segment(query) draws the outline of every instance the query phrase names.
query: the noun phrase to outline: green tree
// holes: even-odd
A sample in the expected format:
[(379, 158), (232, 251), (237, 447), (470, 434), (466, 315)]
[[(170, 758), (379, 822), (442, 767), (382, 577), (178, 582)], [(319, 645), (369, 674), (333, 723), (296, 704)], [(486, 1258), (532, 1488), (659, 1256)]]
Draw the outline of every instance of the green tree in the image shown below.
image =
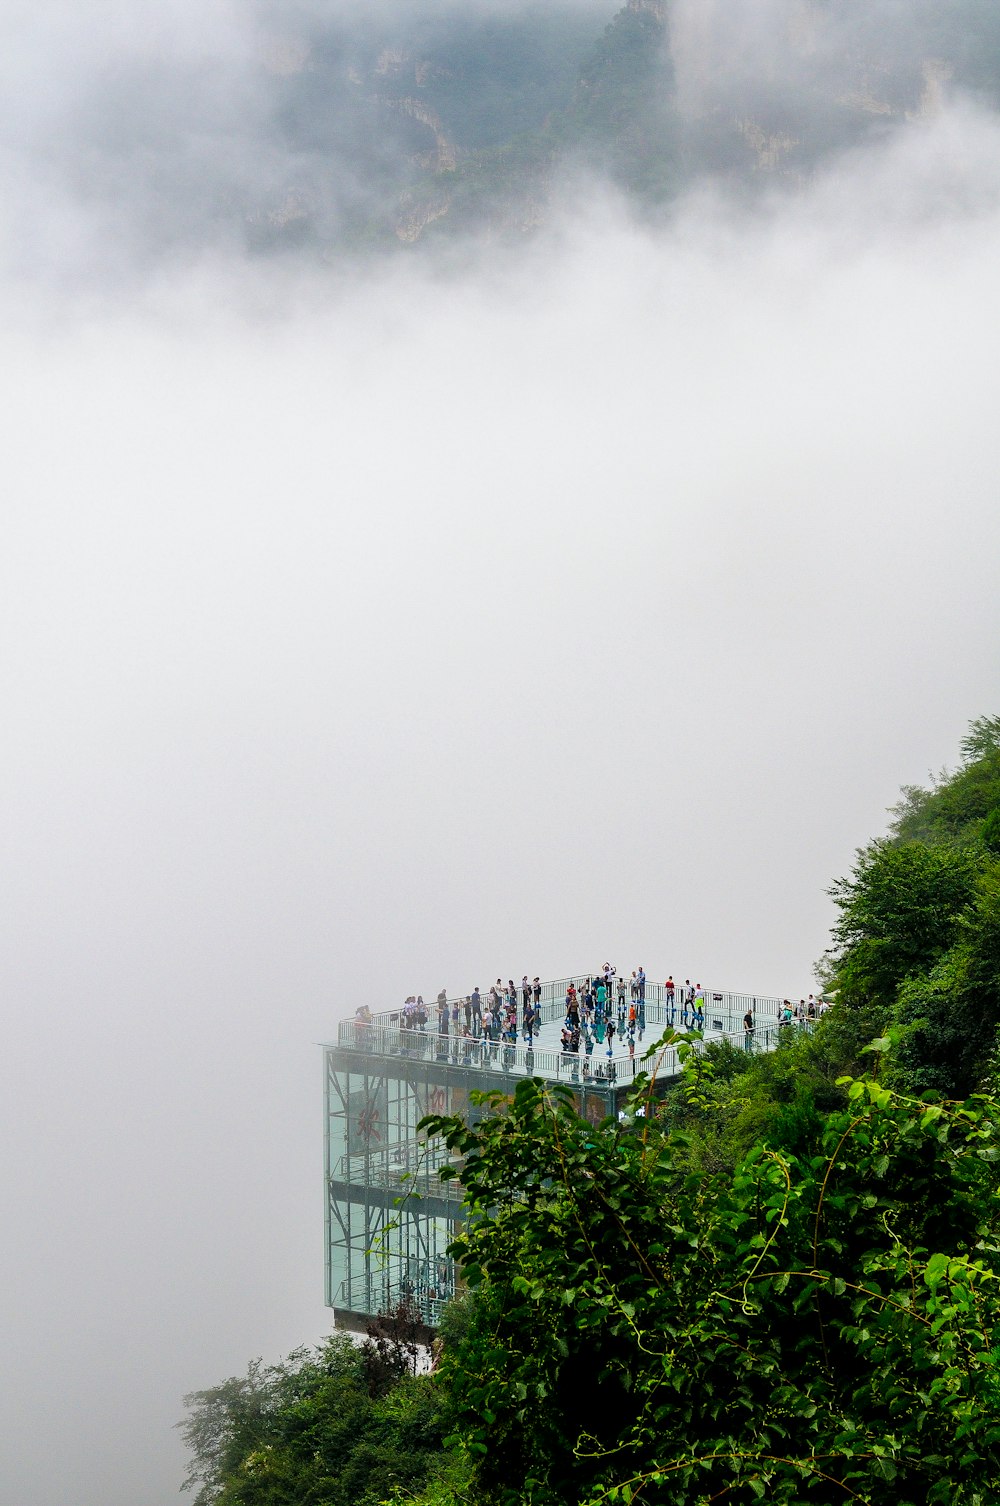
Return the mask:
[(994, 857), (1000, 857), (1000, 806), (997, 806), (988, 814), (983, 823), (981, 834), (984, 847)]
[(984, 716), (975, 719), (970, 723), (968, 731), (961, 741), (961, 749), (966, 765), (988, 758), (1000, 751), (1000, 716), (988, 717)]
[(679, 129), (675, 112), (673, 71), (665, 21), (651, 9), (632, 10), (626, 7), (617, 13), (580, 67), (574, 96), (567, 108), (554, 114), (549, 124), (549, 134), (565, 150), (582, 153), (598, 163), (626, 190), (656, 202), (676, 192), (678, 177), (677, 144)]
[(892, 838), (874, 842), (860, 852), (851, 876), (838, 882), (831, 891), (841, 912), (834, 933), (830, 981), (858, 1035), (891, 1028), (899, 1041), (889, 1076), (893, 1084), (913, 1094), (931, 1090), (953, 1098), (995, 1081), (997, 1032), (1000, 1025), (1000, 953), (997, 918), (1000, 859), (1000, 717), (983, 717), (973, 721), (962, 743), (963, 765), (952, 775), (943, 774), (929, 791), (907, 786), (895, 811)]
[(247, 1375), (184, 1398), (190, 1413), (180, 1426), (193, 1460), (184, 1487), (196, 1491), (194, 1506), (378, 1506), (397, 1489), (418, 1489), (438, 1465), (446, 1423), (446, 1399), (432, 1377), (412, 1374), (412, 1324), (399, 1325), (398, 1315), (388, 1315), (366, 1344), (357, 1345), (347, 1335), (336, 1334), (315, 1350), (299, 1350), (277, 1365), (252, 1364)]
[(979, 1506), (1000, 1497), (1000, 1428), (997, 1424), (1000, 1281), (996, 1202), (1000, 1104), (985, 1098), (944, 1105), (904, 1098), (870, 1078), (844, 1083), (848, 1106), (824, 1117), (811, 1148), (796, 1155), (757, 1146), (730, 1175), (693, 1176), (640, 1085), (630, 1124), (594, 1127), (577, 1116), (568, 1089), (523, 1082), (510, 1105), (493, 1096), (493, 1111), (473, 1129), (457, 1118), (424, 1121), (462, 1155), (469, 1222), (455, 1249), (478, 1296), (472, 1330), (443, 1366), (474, 1475), (474, 1499), (503, 1506), (584, 1506), (640, 1500), (647, 1506), (851, 1501)]
[(781, 1032), (775, 1050), (754, 1056), (726, 1041), (709, 1043), (687, 1060), (681, 1082), (670, 1085), (658, 1110), (658, 1124), (685, 1137), (674, 1142), (677, 1155), (684, 1145), (688, 1167), (701, 1172), (731, 1171), (753, 1146), (765, 1142), (792, 1148), (815, 1128), (819, 1114), (842, 1103), (843, 1091), (835, 1085), (855, 1051), (843, 1049), (832, 1017), (821, 1022), (815, 1033), (794, 1029)]
[(218, 1497), (229, 1474), (252, 1452), (263, 1444), (268, 1436), (288, 1370), (302, 1355), (297, 1352), (280, 1366), (265, 1366), (260, 1358), (251, 1362), (245, 1377), (233, 1377), (212, 1388), (191, 1393), (183, 1398), (190, 1414), (179, 1426), (192, 1459), (182, 1489), (195, 1490), (194, 1506), (210, 1506)]
[(901, 987), (892, 1018), (901, 1028), (891, 1076), (892, 1084), (917, 1093), (932, 1089), (947, 1097), (974, 1092), (988, 1074), (996, 1081), (995, 1054), (1000, 1015), (1000, 863), (989, 868), (979, 880), (972, 904), (960, 917), (959, 940), (928, 972), (908, 979)]
[(904, 980), (933, 966), (952, 944), (958, 933), (962, 911), (973, 897), (978, 868), (975, 855), (968, 850), (914, 841), (900, 844), (881, 838), (859, 851), (851, 876), (836, 882), (830, 892), (840, 912), (834, 928), (834, 970), (840, 996), (848, 1005), (874, 1004), (889, 1010)]

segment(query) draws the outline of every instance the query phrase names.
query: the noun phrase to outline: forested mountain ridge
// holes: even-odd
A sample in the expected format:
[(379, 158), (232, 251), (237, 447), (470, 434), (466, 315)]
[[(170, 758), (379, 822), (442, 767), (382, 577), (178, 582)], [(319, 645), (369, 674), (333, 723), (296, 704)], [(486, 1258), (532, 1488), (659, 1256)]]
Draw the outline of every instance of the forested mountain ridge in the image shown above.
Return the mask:
[(94, 252), (128, 261), (199, 254), (212, 245), (264, 255), (299, 251), (329, 261), (453, 238), (515, 240), (558, 218), (570, 222), (608, 189), (640, 217), (660, 216), (689, 190), (707, 187), (730, 194), (793, 193), (835, 156), (914, 130), (920, 155), (920, 124), (957, 102), (988, 113), (1000, 110), (1000, 6), (981, 0), (632, 0), (616, 10), (614, 0), (375, 0), (363, 6), (352, 0), (250, 0), (234, 14), (230, 52), (207, 39), (173, 51), (141, 49), (80, 72), (55, 116), (33, 114), (7, 139), (12, 151), (33, 140), (32, 161), (42, 161), (99, 239)]
[(839, 909), (827, 974), (846, 1007), (863, 1015), (872, 1030), (896, 1037), (891, 1079), (911, 1092), (937, 1091), (949, 1097), (963, 1096), (994, 1080), (997, 1062), (997, 1031), (1000, 1024), (1000, 716), (974, 720), (962, 744), (963, 761), (955, 773), (942, 775), (928, 788), (904, 787), (889, 837), (872, 842), (858, 853), (853, 872), (831, 890)]
[(451, 7), (372, 13), (367, 19), (313, 12), (297, 29), (287, 16), (266, 25), (260, 60), (273, 98), (268, 129), (289, 172), (278, 175), (268, 198), (243, 206), (248, 233), (259, 248), (314, 241), (320, 246), (412, 243), (445, 229), (499, 235), (524, 232), (543, 222), (573, 169), (599, 173), (640, 207), (656, 208), (699, 179), (720, 179), (745, 189), (766, 182), (799, 183), (828, 155), (938, 109), (949, 91), (963, 90), (994, 108), (1000, 100), (1000, 14), (975, 0), (897, 5), (780, 0), (778, 4), (629, 0), (624, 8), (604, 19), (599, 6), (529, 6), (512, 12)]
[(444, 220), (447, 229), (504, 233), (528, 230), (543, 221), (559, 164), (580, 157), (627, 185), (646, 187), (642, 162), (670, 161), (673, 146), (664, 122), (671, 106), (670, 68), (662, 0), (630, 0), (600, 34), (597, 11), (563, 6), (532, 8), (511, 14), (446, 11), (391, 24), (375, 22), (274, 41), (263, 53), (277, 96), (273, 124), (293, 160), (322, 147), (330, 152), (328, 182), (309, 165), (310, 182), (276, 190), (273, 203), (248, 209), (248, 230), (260, 247), (308, 238), (371, 245), (414, 242)]
[(415, 1327), (403, 1311), (376, 1321), (361, 1350), (344, 1336), (186, 1399), (196, 1506), (381, 1506), (458, 1506), (473, 1499), (484, 1506), (699, 1506), (713, 1498), (748, 1506), (762, 1499), (790, 1506), (855, 1499), (876, 1506), (981, 1506), (1000, 1498), (1000, 1104), (996, 1087), (1000, 1014), (1000, 716), (972, 722), (957, 772), (903, 792), (891, 833), (859, 850), (852, 873), (832, 887), (840, 915), (821, 971), (837, 1002), (811, 1032), (790, 1026), (775, 1052), (760, 1056), (683, 1037), (684, 1077), (664, 1101), (654, 1096), (655, 1051), (622, 1123), (581, 1120), (569, 1088), (525, 1080), (474, 1128), (458, 1116), (423, 1121), (455, 1154), (470, 1216), (455, 1245), (470, 1293), (446, 1310), (433, 1374), (415, 1375)]

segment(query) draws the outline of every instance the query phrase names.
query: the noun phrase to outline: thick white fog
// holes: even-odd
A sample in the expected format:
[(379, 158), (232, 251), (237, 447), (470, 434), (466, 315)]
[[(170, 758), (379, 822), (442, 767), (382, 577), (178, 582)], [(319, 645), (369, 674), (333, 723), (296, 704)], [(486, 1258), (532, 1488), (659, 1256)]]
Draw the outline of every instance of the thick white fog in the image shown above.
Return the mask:
[(559, 976), (603, 961), (795, 996), (810, 990), (831, 917), (825, 889), (883, 823), (898, 788), (951, 760), (970, 717), (997, 713), (1000, 521), (995, 376), (1000, 325), (997, 121), (958, 99), (945, 112), (828, 166), (801, 193), (740, 211), (699, 193), (651, 232), (595, 185), (589, 205), (518, 249), (466, 254), (451, 267), (406, 257), (365, 270), (248, 262), (222, 248), (110, 277), (73, 277), (75, 248), (95, 246), (86, 205), (20, 159), (7, 172), (22, 196), (4, 284), (2, 641), (5, 1024), (0, 1473), (11, 1506), (168, 1506), (180, 1485), (180, 1396), (324, 1333), (320, 1052), (344, 1013), (510, 975)]

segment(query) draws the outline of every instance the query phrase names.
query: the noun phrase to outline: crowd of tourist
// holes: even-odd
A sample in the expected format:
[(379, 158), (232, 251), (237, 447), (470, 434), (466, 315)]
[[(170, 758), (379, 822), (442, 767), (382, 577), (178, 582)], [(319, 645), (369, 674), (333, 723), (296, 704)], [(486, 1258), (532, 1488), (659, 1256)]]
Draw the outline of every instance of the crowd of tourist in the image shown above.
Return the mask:
[(542, 985), (537, 977), (530, 981), (525, 974), (520, 987), (511, 979), (505, 984), (498, 978), (484, 996), (477, 984), (468, 997), (449, 1000), (444, 988), (429, 1008), (421, 995), (411, 996), (404, 1002), (400, 1023), (404, 1030), (426, 1031), (429, 1027), (441, 1036), (466, 1032), (473, 1035), (517, 1039), (519, 1014), (526, 1039), (535, 1034), (541, 1023), (541, 1003)]
[[(565, 997), (565, 1015), (560, 1037), (561, 1049), (564, 1055), (579, 1060), (582, 1053), (585, 1078), (589, 1076), (594, 1052), (606, 1054), (611, 1065), (616, 1035), (627, 1048), (630, 1059), (634, 1059), (637, 1040), (641, 1043), (646, 1026), (645, 973), (641, 967), (628, 982), (624, 977), (617, 978), (609, 964), (600, 974), (585, 980), (579, 991), (572, 982), (568, 985)], [(598, 1073), (605, 1075), (599, 1064)]]
[(787, 999), (783, 1000), (779, 1012), (779, 1025), (797, 1024), (802, 1025), (810, 1021), (818, 1019), (830, 1008), (830, 1004), (821, 998), (817, 999), (810, 994), (807, 1000), (800, 1000), (794, 1005)]
[[(498, 978), (484, 993), (477, 985), (469, 996), (450, 999), (443, 988), (430, 1006), (420, 994), (406, 998), (400, 1016), (404, 1050), (427, 1054), (420, 1035), (437, 1036), (436, 1056), (466, 1065), (513, 1065), (514, 1047), (520, 1042), (531, 1052), (542, 1025), (542, 985), (537, 976), (520, 980)], [(566, 987), (558, 1049), (576, 1071), (581, 1067), (584, 1078), (614, 1076), (615, 1041), (633, 1059), (646, 1030), (647, 978), (641, 966), (626, 977), (608, 963), (577, 985), (573, 980)], [(701, 983), (675, 982), (671, 974), (663, 984), (659, 1024), (705, 1032), (707, 1002), (722, 1004), (723, 994), (707, 994)], [(811, 995), (795, 1004), (785, 998), (777, 1007), (778, 1030), (792, 1026), (806, 1027), (830, 1008), (826, 1002)], [(756, 1019), (756, 1000), (752, 1000), (743, 1018), (746, 1051), (753, 1050), (757, 1025), (772, 1023)], [(364, 1005), (355, 1016), (360, 1023), (371, 1023), (371, 1011)], [(600, 1061), (602, 1055), (608, 1058), (607, 1068)]]

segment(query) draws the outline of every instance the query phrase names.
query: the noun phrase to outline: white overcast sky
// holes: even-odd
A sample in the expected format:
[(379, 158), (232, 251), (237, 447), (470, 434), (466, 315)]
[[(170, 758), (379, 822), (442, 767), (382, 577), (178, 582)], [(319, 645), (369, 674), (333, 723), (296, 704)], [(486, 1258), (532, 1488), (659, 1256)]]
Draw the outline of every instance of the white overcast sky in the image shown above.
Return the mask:
[[(46, 157), (4, 149), (10, 205), (0, 306), (4, 335), (0, 590), (4, 886), (0, 1474), (10, 1506), (168, 1506), (181, 1479), (180, 1396), (324, 1333), (319, 1043), (346, 1012), (510, 975), (559, 976), (604, 961), (764, 992), (806, 993), (831, 920), (826, 888), (883, 822), (899, 787), (954, 759), (965, 723), (998, 703), (1000, 130), (962, 100), (824, 172), (800, 195), (742, 211), (699, 195), (658, 232), (640, 229), (595, 186), (587, 207), (524, 249), (467, 258), (448, 274), (414, 258), (361, 273), (247, 263), (217, 247), (196, 260), (151, 262), (96, 277), (94, 222)], [(77, 24), (52, 7), (53, 70), (38, 25), (20, 33), (35, 152), (63, 96)]]

